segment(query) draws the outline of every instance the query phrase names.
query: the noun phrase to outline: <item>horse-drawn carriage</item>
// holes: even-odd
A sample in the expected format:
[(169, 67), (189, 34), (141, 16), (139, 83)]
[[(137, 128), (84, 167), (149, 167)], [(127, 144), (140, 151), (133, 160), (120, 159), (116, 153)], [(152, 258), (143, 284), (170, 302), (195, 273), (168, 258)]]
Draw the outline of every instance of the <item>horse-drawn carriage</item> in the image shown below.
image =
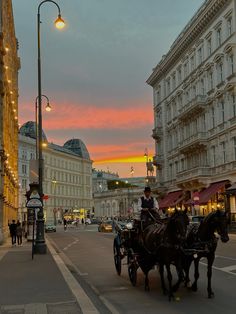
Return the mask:
[[(116, 234), (113, 244), (114, 261), (117, 274), (121, 276), (122, 265), (127, 263), (129, 279), (134, 287), (137, 281), (137, 271), (139, 266), (145, 275), (145, 290), (149, 290), (149, 284), (148, 275), (149, 271), (157, 265), (159, 269), (163, 293), (169, 295), (169, 300), (173, 297), (173, 293), (179, 288), (180, 283), (184, 281), (186, 286), (190, 286), (189, 271), (192, 261), (194, 261), (195, 270), (194, 275), (195, 280), (191, 287), (193, 291), (197, 291), (197, 282), (199, 275), (198, 269), (200, 258), (204, 256), (208, 261), (208, 296), (210, 299), (214, 295), (211, 288), (211, 276), (217, 242), (215, 231), (221, 236), (222, 242), (227, 242), (229, 238), (227, 232), (227, 217), (226, 213), (218, 210), (209, 214), (198, 226), (194, 226), (189, 227), (189, 220), (185, 211), (177, 211), (171, 216), (164, 220), (153, 221), (153, 223), (148, 225), (143, 228), (141, 221), (130, 222), (123, 224), (116, 223)], [(171, 264), (174, 264), (177, 270), (178, 280), (175, 285), (172, 285)], [(166, 267), (168, 282), (168, 289), (166, 288), (164, 277), (164, 266)]]

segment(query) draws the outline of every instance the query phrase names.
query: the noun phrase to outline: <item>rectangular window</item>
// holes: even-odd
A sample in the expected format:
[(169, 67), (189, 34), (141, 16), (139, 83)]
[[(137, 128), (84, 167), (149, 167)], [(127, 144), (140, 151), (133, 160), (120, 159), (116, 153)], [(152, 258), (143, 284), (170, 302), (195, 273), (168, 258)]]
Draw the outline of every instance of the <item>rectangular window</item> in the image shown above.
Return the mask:
[(176, 87), (176, 77), (174, 73), (172, 81), (173, 83), (173, 89), (177, 88)]
[(224, 123), (225, 119), (225, 106), (223, 101), (221, 101), (221, 103), (219, 105), (220, 108), (218, 109), (220, 109), (221, 123)]
[(212, 146), (211, 151), (212, 159), (212, 163), (213, 167), (216, 166), (216, 151), (215, 146)]
[(231, 76), (234, 72), (234, 57), (232, 53), (228, 58), (229, 64), (229, 73)]
[(201, 46), (198, 50), (198, 62), (200, 65), (203, 61), (203, 49)]
[(217, 31), (217, 45), (220, 46), (222, 42), (222, 33), (221, 28), (218, 28)]
[(193, 55), (190, 59), (191, 71), (193, 71), (195, 67), (194, 57)]
[(201, 95), (205, 95), (205, 88), (204, 83), (204, 79), (201, 79), (200, 82), (200, 89)]
[(178, 70), (178, 82), (181, 83), (182, 79), (182, 70), (180, 67)]
[(222, 156), (222, 162), (223, 164), (226, 163), (226, 146), (225, 142), (221, 142), (221, 146)]
[(27, 168), (25, 164), (22, 164), (22, 174), (27, 174)]
[(181, 170), (184, 171), (184, 159), (181, 159)]
[(215, 111), (214, 107), (212, 108), (211, 109), (211, 113), (212, 127), (213, 129), (215, 126)]
[(209, 90), (212, 90), (214, 86), (213, 78), (213, 74), (212, 70), (208, 72), (208, 76)]
[(207, 41), (207, 46), (208, 56), (210, 56), (212, 52), (212, 42), (210, 37)]
[(217, 67), (218, 73), (218, 84), (222, 82), (223, 82), (223, 64), (221, 63), (219, 63)]
[(227, 29), (228, 35), (229, 37), (232, 33), (232, 17), (230, 17), (229, 19), (228, 17), (227, 24)]

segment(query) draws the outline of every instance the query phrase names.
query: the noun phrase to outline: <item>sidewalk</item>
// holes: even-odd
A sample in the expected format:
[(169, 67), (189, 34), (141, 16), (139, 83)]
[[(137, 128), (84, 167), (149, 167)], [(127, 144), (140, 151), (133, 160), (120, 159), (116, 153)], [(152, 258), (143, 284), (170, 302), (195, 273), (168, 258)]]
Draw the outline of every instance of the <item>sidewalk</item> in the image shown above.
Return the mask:
[[(96, 313), (96, 311), (86, 310), (81, 310), (75, 291), (79, 288), (70, 276), (71, 275), (58, 256), (59, 262), (55, 260), (57, 254), (48, 242), (48, 253), (44, 255), (35, 255), (33, 261), (31, 257), (31, 243), (25, 241), (22, 246), (11, 247), (10, 241), (0, 247), (0, 314), (68, 314), (91, 313)], [(73, 284), (68, 286), (69, 279)], [(69, 278), (65, 282), (65, 277)]]

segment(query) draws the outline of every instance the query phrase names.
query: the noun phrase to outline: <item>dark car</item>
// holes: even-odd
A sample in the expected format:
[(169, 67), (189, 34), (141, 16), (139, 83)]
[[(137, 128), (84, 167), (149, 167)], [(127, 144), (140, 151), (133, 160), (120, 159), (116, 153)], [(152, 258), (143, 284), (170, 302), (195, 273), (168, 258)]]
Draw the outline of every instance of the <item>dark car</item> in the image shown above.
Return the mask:
[(200, 215), (196, 215), (194, 216), (189, 216), (190, 223), (193, 224), (197, 223), (201, 223), (205, 217), (206, 216)]
[(99, 218), (91, 218), (91, 224), (100, 224), (101, 223), (101, 219)]
[(46, 233), (49, 232), (56, 232), (56, 226), (52, 223), (46, 223), (45, 227), (45, 231)]

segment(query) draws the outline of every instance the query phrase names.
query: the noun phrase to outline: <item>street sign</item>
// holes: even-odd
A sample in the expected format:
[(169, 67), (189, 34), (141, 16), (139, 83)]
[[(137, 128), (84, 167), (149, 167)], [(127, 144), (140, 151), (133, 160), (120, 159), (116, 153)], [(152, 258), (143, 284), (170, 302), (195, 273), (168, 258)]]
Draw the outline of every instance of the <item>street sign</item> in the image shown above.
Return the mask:
[(35, 208), (42, 207), (43, 205), (40, 199), (36, 198), (32, 198), (28, 200), (26, 204), (26, 207)]

